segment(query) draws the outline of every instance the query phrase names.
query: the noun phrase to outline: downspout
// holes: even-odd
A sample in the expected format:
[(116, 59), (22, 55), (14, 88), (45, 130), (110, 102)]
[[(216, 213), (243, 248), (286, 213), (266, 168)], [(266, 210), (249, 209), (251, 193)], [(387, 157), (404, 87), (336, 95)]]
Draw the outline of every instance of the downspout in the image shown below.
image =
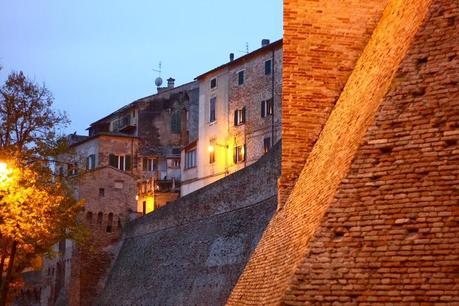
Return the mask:
[(275, 49), (273, 49), (272, 52), (272, 86), (271, 90), (272, 96), (272, 118), (271, 122), (272, 126), (271, 137), (271, 147), (275, 146), (274, 145), (274, 132), (275, 134), (274, 127), (274, 122), (275, 124), (274, 117), (275, 112), (274, 108), (275, 102), (274, 92), (275, 84), (274, 85), (275, 79), (274, 75), (275, 71)]

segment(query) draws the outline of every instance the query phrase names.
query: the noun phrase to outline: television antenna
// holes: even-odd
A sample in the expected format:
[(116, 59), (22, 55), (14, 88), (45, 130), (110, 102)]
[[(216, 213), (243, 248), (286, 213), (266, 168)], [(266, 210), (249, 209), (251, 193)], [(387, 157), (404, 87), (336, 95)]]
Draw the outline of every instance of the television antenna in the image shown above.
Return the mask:
[(162, 85), (163, 81), (161, 77), (162, 62), (160, 60), (158, 64), (158, 69), (151, 69), (154, 71), (158, 73), (158, 76), (155, 80), (155, 84), (158, 88), (159, 87)]

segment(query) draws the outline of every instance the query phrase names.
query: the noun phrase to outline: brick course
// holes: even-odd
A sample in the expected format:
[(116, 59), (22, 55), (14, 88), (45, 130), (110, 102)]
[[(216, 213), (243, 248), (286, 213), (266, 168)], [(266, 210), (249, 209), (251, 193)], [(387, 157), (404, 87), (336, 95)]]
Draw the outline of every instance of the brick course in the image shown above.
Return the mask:
[[(321, 223), (323, 216), (334, 197), (339, 184), (348, 171), (360, 143), (373, 120), (375, 114), (387, 91), (395, 73), (424, 17), (429, 6), (430, 1), (390, 1), (369, 41), (354, 68), (338, 100), (309, 156), (297, 182), (286, 203), (278, 212), (268, 226), (257, 248), (252, 256), (228, 301), (228, 305), (267, 305), (283, 303), (300, 304), (311, 302), (296, 292), (288, 291), (293, 276), (300, 274), (297, 279), (298, 286), (316, 284), (315, 290), (310, 290), (311, 294), (323, 296), (314, 302), (325, 305), (331, 298), (333, 290), (340, 290), (339, 286), (321, 294), (320, 290), (336, 276), (334, 271), (328, 270), (326, 275), (318, 277), (310, 269), (304, 274), (297, 268), (305, 254), (314, 253), (322, 254), (321, 249), (308, 247), (311, 239)], [(329, 267), (332, 263), (330, 258), (318, 256), (306, 268), (311, 266)], [(292, 117), (288, 114), (283, 113), (283, 129), (289, 132)], [(283, 162), (287, 153), (300, 146), (283, 142)], [(318, 88), (306, 86), (294, 89), (303, 94), (313, 94)], [(377, 237), (377, 229), (369, 232), (367, 239), (374, 241)], [(345, 234), (343, 229), (338, 228), (335, 235), (338, 239)], [(358, 284), (346, 288), (351, 291), (359, 289)], [(335, 303), (350, 302), (344, 299), (334, 299)], [(356, 272), (357, 278), (365, 279), (366, 275)], [(305, 105), (297, 105), (296, 111), (301, 112)], [(374, 217), (366, 221), (378, 223)], [(328, 2), (323, 1), (324, 9), (328, 8)], [(397, 292), (386, 291), (391, 296)], [(284, 72), (289, 68), (285, 63)], [(313, 4), (314, 11), (319, 9)], [(323, 24), (317, 23), (318, 28)]]

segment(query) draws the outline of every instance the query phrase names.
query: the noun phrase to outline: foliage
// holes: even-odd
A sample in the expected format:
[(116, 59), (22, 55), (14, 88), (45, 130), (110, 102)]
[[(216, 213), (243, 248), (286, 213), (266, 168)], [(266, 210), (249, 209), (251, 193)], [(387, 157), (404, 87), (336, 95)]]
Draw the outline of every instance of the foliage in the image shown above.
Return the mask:
[(69, 122), (65, 113), (60, 113), (52, 109), (54, 99), (51, 93), (45, 86), (41, 86), (30, 80), (21, 71), (11, 73), (0, 90), (0, 148), (13, 148), (24, 156), (28, 153), (45, 156), (61, 144), (59, 141), (60, 137), (57, 132), (56, 128), (66, 126)]
[(4, 165), (0, 169), (0, 305), (5, 305), (10, 286), (18, 285), (19, 275), (24, 269), (33, 265), (34, 258), (51, 253), (52, 246), (61, 240), (68, 238), (73, 239), (83, 237), (84, 228), (77, 223), (77, 215), (81, 210), (83, 204), (72, 197), (71, 188), (63, 178), (54, 176), (50, 165), (51, 157), (63, 152), (67, 147), (57, 131), (68, 123), (66, 115), (52, 110), (53, 96), (45, 86), (40, 86), (30, 80), (21, 72), (12, 72), (0, 90), (0, 163)]

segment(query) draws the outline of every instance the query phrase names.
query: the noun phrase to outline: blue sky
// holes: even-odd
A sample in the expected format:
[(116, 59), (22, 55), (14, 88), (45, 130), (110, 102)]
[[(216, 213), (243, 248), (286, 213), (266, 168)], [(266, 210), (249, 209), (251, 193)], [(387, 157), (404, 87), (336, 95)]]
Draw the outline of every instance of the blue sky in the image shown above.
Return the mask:
[(92, 122), (136, 99), (155, 93), (154, 80), (158, 75), (153, 71), (162, 60), (162, 76), (164, 80), (171, 76), (176, 79), (176, 85), (185, 83), (202, 73), (226, 62), (230, 51), (241, 57), (244, 53), (248, 42), (250, 52), (259, 47), (262, 39), (267, 38), (273, 41), (282, 37), (282, 0), (243, 0), (223, 1), (213, 0), (177, 1), (135, 0), (131, 1), (111, 0), (13, 0), (0, 0), (0, 65), (4, 66), (0, 74), (2, 82), (11, 70), (22, 70), (29, 76), (39, 83), (44, 83), (54, 94), (56, 108), (67, 112), (72, 122), (66, 132), (86, 133), (85, 129)]

